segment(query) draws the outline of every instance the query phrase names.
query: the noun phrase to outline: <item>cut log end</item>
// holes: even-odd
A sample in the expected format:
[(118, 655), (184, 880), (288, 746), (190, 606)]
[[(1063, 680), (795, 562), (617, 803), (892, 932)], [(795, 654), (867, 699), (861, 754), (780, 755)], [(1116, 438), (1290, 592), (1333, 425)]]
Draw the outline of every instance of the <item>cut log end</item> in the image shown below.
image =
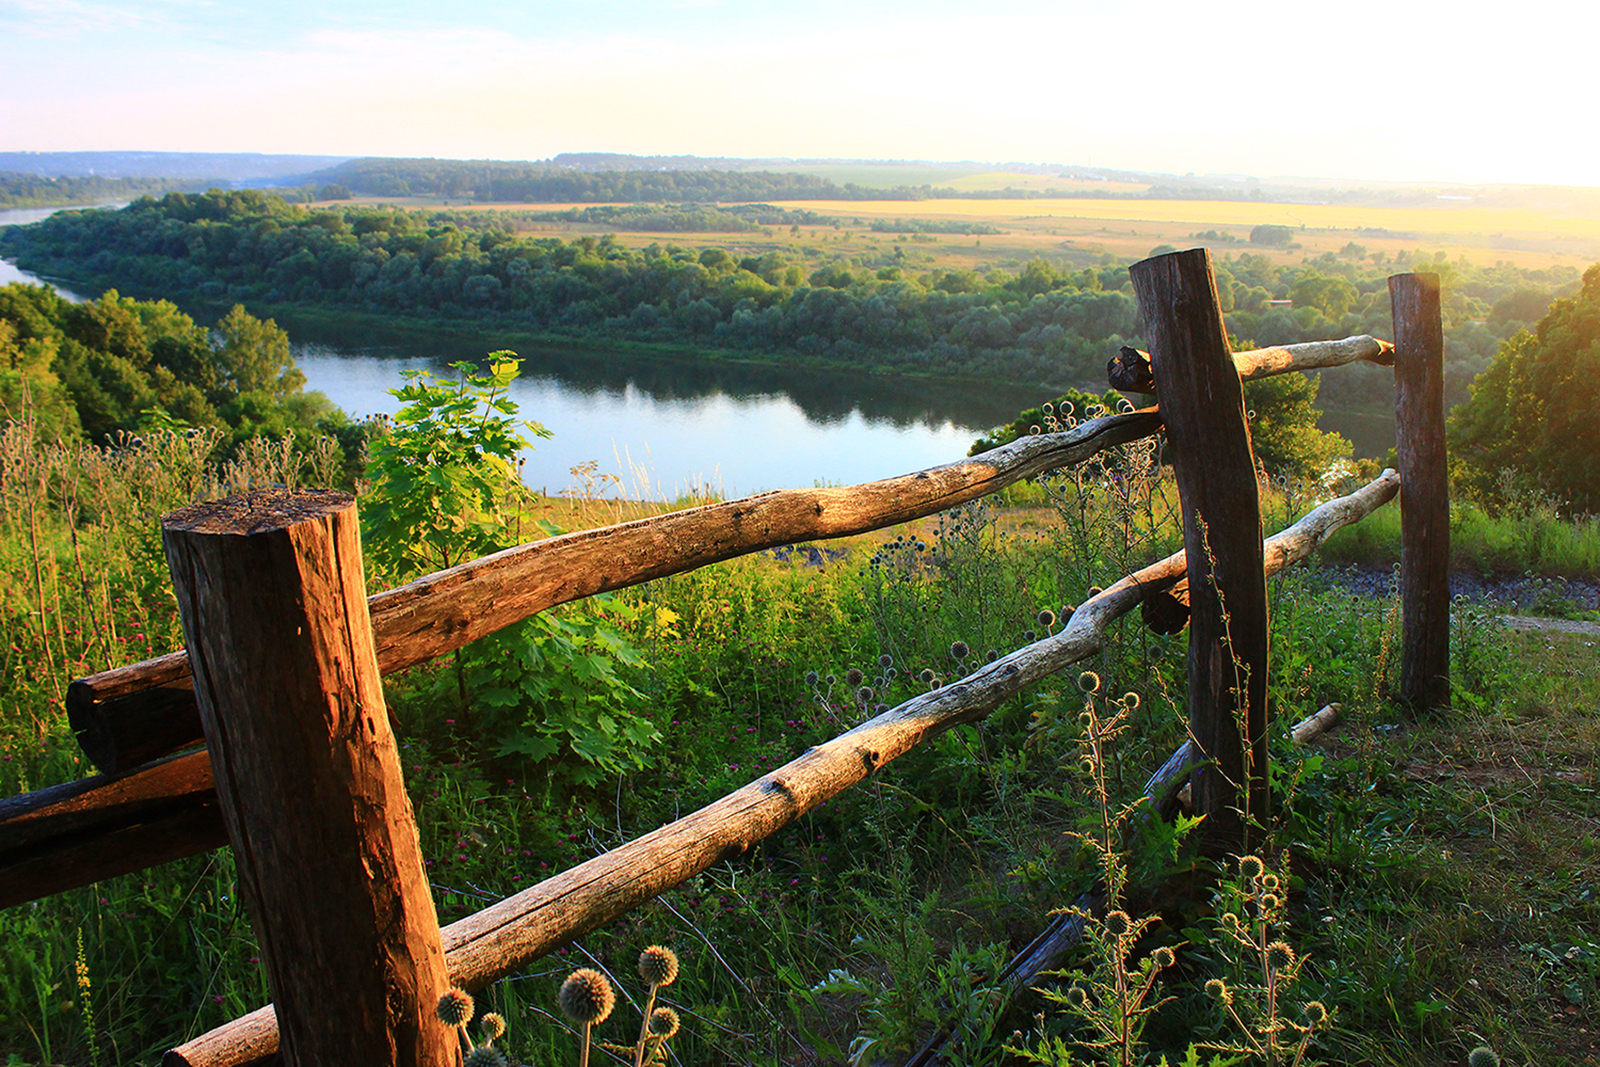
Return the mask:
[(284, 529), (342, 511), (354, 505), (355, 499), (351, 494), (335, 490), (291, 490), (276, 488), (249, 492), (225, 499), (194, 504), (176, 510), (163, 517), (162, 530), (210, 534), (250, 535)]

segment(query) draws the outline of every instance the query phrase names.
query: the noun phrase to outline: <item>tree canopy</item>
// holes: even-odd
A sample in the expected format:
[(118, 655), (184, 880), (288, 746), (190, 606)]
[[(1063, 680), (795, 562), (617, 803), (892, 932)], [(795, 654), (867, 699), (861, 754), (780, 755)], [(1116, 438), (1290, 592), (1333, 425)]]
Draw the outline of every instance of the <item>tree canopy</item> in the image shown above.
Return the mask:
[(1573, 297), (1555, 301), (1531, 333), (1524, 330), (1502, 344), (1497, 355), (1473, 385), (1470, 401), (1456, 409), (1448, 427), (1457, 485), (1494, 503), (1504, 503), (1515, 490), (1532, 488), (1550, 495), (1565, 508), (1580, 512), (1600, 512), (1600, 373), (1600, 264), (1586, 271), (1581, 290)]

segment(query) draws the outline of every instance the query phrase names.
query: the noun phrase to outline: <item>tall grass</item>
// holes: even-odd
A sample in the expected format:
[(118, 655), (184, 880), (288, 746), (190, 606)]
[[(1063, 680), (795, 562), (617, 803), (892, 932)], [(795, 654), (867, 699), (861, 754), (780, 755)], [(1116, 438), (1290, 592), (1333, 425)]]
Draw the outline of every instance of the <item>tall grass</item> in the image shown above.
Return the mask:
[[(507, 756), (430, 698), (432, 666), (385, 679), (441, 920), (450, 921), (717, 798), (887, 705), (958, 678), (986, 658), (1050, 630), (1093, 588), (1178, 547), (1170, 493), (1150, 455), (1131, 450), (1016, 492), (1036, 506), (1023, 515), (981, 505), (838, 545), (759, 554), (631, 589), (625, 627), (652, 667), (630, 679), (662, 740), (645, 768), (587, 788), (553, 785), (548, 765)], [(1068, 1016), (1037, 1022), (1037, 1000), (1003, 1011), (993, 992), (1000, 963), (1096, 877), (1097, 863), (1067, 836), (1101, 812), (1063, 770), (1081, 746), (1083, 697), (1070, 679), (1048, 681), (975, 726), (944, 733), (752, 849), (485, 991), (479, 1005), (507, 1017), (510, 1046), (528, 1062), (567, 1062), (574, 1040), (555, 1011), (554, 990), (575, 965), (628, 973), (641, 943), (671, 945), (684, 967), (666, 1002), (684, 1016), (672, 1053), (684, 1064), (890, 1062), (954, 1014), (961, 1063), (1002, 1063), (1004, 1039), (1019, 1028), (1068, 1042), (1082, 1035)], [(1473, 908), (1474, 868), (1452, 868), (1439, 852), (1492, 844), (1499, 793), (1466, 801), (1412, 781), (1389, 744), (1404, 732), (1428, 737), (1388, 706), (1397, 623), (1392, 601), (1354, 596), (1305, 567), (1273, 580), (1273, 715), (1285, 723), (1336, 699), (1347, 707), (1343, 738), (1323, 756), (1274, 743), (1286, 800), (1280, 833), (1295, 878), (1287, 937), (1316, 957), (1303, 982), (1336, 1013), (1322, 1053), (1393, 1063), (1413, 1043), (1447, 1057), (1452, 1026), (1478, 1025), (1445, 1006), (1447, 922), (1420, 909)], [(317, 449), (255, 443), (230, 464), (217, 463), (208, 436), (160, 431), (99, 448), (41, 443), (15, 424), (0, 434), (0, 621), (7, 637), (0, 658), (0, 788), (16, 793), (88, 773), (61, 716), (60, 690), (69, 677), (173, 649), (180, 640), (156, 528), (159, 514), (192, 499), (331, 476)], [(227, 849), (0, 912), (0, 1052), (33, 1063), (151, 1062), (166, 1048), (260, 1005), (269, 997)], [(1113, 805), (1136, 795), (1148, 771), (1184, 737), (1183, 638), (1155, 638), (1129, 619), (1090, 665), (1112, 693), (1139, 692), (1121, 743), (1100, 770)], [(1459, 611), (1455, 646), (1460, 714), (1448, 731), (1545, 713), (1524, 665), (1482, 615)], [(1180, 948), (1176, 1001), (1153, 1016), (1145, 1037), (1153, 1048), (1183, 1049), (1213, 1014), (1198, 992), (1208, 969), (1199, 907), (1176, 897), (1151, 935)], [(613, 499), (580, 469), (567, 495), (529, 502), (528, 537), (540, 518), (570, 529), (655, 510)], [(1568, 909), (1530, 934), (1564, 951), (1594, 911), (1576, 887), (1600, 878), (1595, 854), (1563, 854)], [(1274, 485), (1264, 497), (1270, 527), (1298, 516), (1312, 501), (1299, 485)], [(1534, 1016), (1484, 1000), (1481, 1032), (1505, 1035)], [(1549, 708), (1583, 703), (1585, 680), (1555, 672)], [(1553, 965), (1580, 997), (1597, 993), (1580, 954)], [(624, 1002), (597, 1041), (629, 1042), (640, 1024)], [(74, 972), (80, 933), (90, 982), (87, 1002)], [(1557, 882), (1553, 867), (1524, 852), (1532, 876)], [(1446, 836), (1457, 823), (1486, 833), (1461, 844)], [(1539, 543), (1549, 559), (1563, 536), (1552, 525)], [(1574, 544), (1593, 541), (1593, 526), (1573, 525)], [(1392, 507), (1355, 528), (1386, 527)], [(1404, 960), (1384, 949), (1409, 936)]]

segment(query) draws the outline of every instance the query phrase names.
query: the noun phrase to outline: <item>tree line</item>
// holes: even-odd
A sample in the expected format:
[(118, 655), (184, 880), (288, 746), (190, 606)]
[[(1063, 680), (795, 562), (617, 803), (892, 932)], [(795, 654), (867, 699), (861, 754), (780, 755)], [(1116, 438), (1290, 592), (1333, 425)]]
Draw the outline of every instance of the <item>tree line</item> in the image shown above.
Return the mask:
[[(0, 251), (33, 271), (151, 295), (258, 304), (323, 304), (377, 312), (480, 320), (561, 337), (686, 344), (810, 359), (866, 370), (984, 377), (1021, 383), (1094, 381), (1122, 343), (1139, 343), (1137, 315), (1124, 263), (1111, 257), (1079, 270), (1037, 259), (1010, 270), (914, 270), (899, 247), (823, 261), (792, 245), (757, 256), (667, 244), (632, 249), (606, 237), (517, 237), (509, 220), (464, 211), (431, 213), (349, 205), (311, 210), (254, 190), (144, 198), (120, 211), (61, 212), (42, 223), (0, 231)], [(1457, 402), (1503, 341), (1540, 317), (1552, 298), (1576, 289), (1576, 270), (1480, 267), (1427, 255), (1375, 262), (1351, 249), (1286, 266), (1249, 251), (1218, 259), (1218, 286), (1230, 331), (1241, 345), (1276, 344), (1390, 330), (1386, 275), (1411, 267), (1439, 271), (1445, 279), (1448, 389)], [(1375, 368), (1341, 374), (1337, 405), (1387, 404), (1391, 389), (1385, 373)], [(782, 220), (753, 205), (726, 209), (741, 218)]]

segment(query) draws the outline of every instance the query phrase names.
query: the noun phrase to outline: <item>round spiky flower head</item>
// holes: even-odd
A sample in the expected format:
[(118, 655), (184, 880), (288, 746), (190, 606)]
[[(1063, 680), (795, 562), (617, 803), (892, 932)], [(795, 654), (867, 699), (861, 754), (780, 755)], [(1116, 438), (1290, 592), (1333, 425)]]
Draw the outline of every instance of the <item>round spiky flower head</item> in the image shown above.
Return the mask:
[(1284, 941), (1275, 941), (1267, 946), (1265, 958), (1268, 966), (1273, 972), (1280, 972), (1291, 968), (1294, 964), (1296, 957), (1293, 949)]
[(864, 679), (864, 674), (860, 669), (852, 667), (846, 673), (846, 682), (849, 687), (855, 688), (861, 685)]
[(1066, 996), (1069, 1006), (1075, 1009), (1081, 1010), (1087, 1006), (1088, 998), (1086, 991), (1080, 986), (1073, 986), (1068, 989)]
[(1230, 1004), (1234, 996), (1224, 980), (1214, 978), (1205, 983), (1205, 994), (1219, 1004), (1225, 1005)]
[(681, 1022), (679, 1015), (675, 1010), (669, 1007), (658, 1007), (652, 1011), (648, 1027), (650, 1035), (666, 1041), (676, 1035), (680, 1028)]
[(1055, 625), (1056, 619), (1056, 613), (1052, 610), (1047, 608), (1038, 612), (1036, 619), (1037, 624), (1042, 627), (1048, 629)]
[(985, 663), (994, 663), (999, 657), (999, 652), (995, 649), (991, 648), (986, 651), (985, 656)]
[(507, 1023), (499, 1013), (486, 1013), (479, 1021), (480, 1033), (485, 1041), (497, 1040), (507, 1032)]
[(1170, 947), (1160, 946), (1152, 951), (1151, 958), (1156, 968), (1166, 968), (1172, 966), (1175, 962), (1175, 953)]
[(857, 690), (856, 695), (859, 701), (865, 704), (869, 704), (874, 700), (874, 690), (870, 687), (863, 685)]
[(638, 961), (638, 970), (642, 980), (652, 986), (664, 986), (672, 984), (679, 975), (679, 962), (677, 956), (671, 949), (658, 945), (650, 945), (642, 952)]
[(1118, 910), (1110, 912), (1106, 915), (1103, 923), (1106, 930), (1111, 935), (1119, 938), (1124, 936), (1131, 930), (1132, 920), (1125, 912)]
[(586, 967), (572, 972), (562, 984), (557, 995), (558, 1008), (572, 1021), (581, 1024), (595, 1024), (603, 1021), (609, 1016), (615, 1005), (615, 995), (609, 980), (598, 971)]
[(459, 988), (452, 988), (439, 999), (436, 1008), (436, 1012), (439, 1018), (451, 1027), (460, 1027), (465, 1025), (473, 1018), (474, 1004), (471, 996)]
[(878, 665), (883, 668), (890, 668), (893, 664), (893, 656), (885, 652), (878, 657)]
[(970, 649), (967, 643), (961, 640), (957, 640), (951, 644), (949, 651), (950, 656), (958, 661), (964, 660), (970, 654)]
[(1081, 690), (1086, 693), (1093, 693), (1099, 690), (1101, 683), (1100, 677), (1094, 671), (1083, 671), (1078, 678), (1078, 685)]
[(1470, 1052), (1467, 1059), (1468, 1067), (1500, 1067), (1500, 1058), (1494, 1050), (1487, 1046), (1479, 1046)]
[(819, 677), (816, 671), (808, 671), (805, 676), (805, 685), (814, 687), (818, 683)]
[(1309, 1024), (1314, 1027), (1319, 1026), (1326, 1022), (1329, 1014), (1324, 1004), (1319, 1001), (1312, 1001), (1304, 1004), (1304, 1013)]
[(919, 675), (920, 680), (925, 684), (932, 682), (934, 678), (934, 672), (929, 668), (924, 668)]
[(1139, 694), (1131, 691), (1124, 694), (1121, 702), (1124, 708), (1130, 711), (1137, 709), (1140, 705), (1142, 700)]
[(1253, 880), (1260, 878), (1264, 874), (1266, 869), (1264, 863), (1258, 856), (1248, 855), (1240, 858), (1240, 873), (1243, 878)]
[(511, 1067), (511, 1062), (504, 1052), (489, 1045), (485, 1044), (476, 1047), (467, 1053), (463, 1060), (463, 1067)]
[(1274, 892), (1278, 891), (1281, 885), (1279, 877), (1270, 871), (1261, 876), (1260, 880), (1262, 887), (1266, 890)]

